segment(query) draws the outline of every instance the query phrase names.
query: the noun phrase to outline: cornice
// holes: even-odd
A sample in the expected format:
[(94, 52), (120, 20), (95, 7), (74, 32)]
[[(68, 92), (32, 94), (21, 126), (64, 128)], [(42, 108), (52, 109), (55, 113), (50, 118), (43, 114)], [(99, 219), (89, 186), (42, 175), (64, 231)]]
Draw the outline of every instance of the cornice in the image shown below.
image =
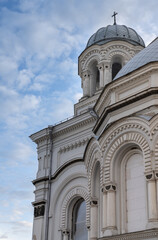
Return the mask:
[(53, 133), (53, 136), (54, 138), (60, 136), (64, 134), (69, 133), (80, 128), (80, 127), (84, 126), (93, 122), (95, 122), (93, 117), (90, 116), (89, 118), (83, 120), (78, 122), (75, 124), (71, 123), (73, 124), (68, 127), (66, 127), (60, 130)]
[(138, 101), (149, 96), (153, 95), (157, 95), (158, 93), (158, 88), (152, 88), (145, 90), (140, 93), (137, 94), (126, 99), (112, 105), (106, 107), (102, 113), (99, 119), (93, 129), (93, 133), (94, 131), (95, 135), (102, 124), (104, 120), (107, 116), (110, 113), (122, 108)]
[[(94, 118), (90, 116), (89, 112), (82, 114), (68, 120), (64, 122), (57, 125), (53, 126), (53, 138), (60, 136), (64, 134), (69, 133), (80, 128), (81, 127), (91, 123), (95, 122)], [(30, 137), (34, 143), (38, 144), (45, 141), (49, 140), (49, 128), (46, 128), (42, 130), (31, 135)]]
[(97, 100), (96, 104), (95, 105), (95, 110), (98, 114), (100, 112), (104, 104), (105, 100), (111, 92), (117, 89), (117, 90), (122, 88), (123, 87), (128, 86), (126, 85), (137, 83), (135, 84), (141, 83), (142, 80), (144, 82), (145, 79), (149, 78), (152, 73), (156, 71), (158, 71), (158, 63), (150, 63), (148, 64), (142, 68), (138, 69), (130, 74), (126, 76), (122, 77), (111, 82), (105, 86), (102, 92)]
[(128, 233), (112, 236), (104, 237), (97, 239), (100, 240), (130, 240), (149, 239), (151, 240), (151, 238), (154, 239), (158, 239), (158, 229), (153, 229), (151, 230), (138, 231), (136, 232)]
[[(58, 168), (55, 173), (51, 176), (51, 180), (55, 180), (62, 171), (71, 165), (75, 164), (79, 162), (83, 162), (83, 159), (75, 159), (75, 160), (67, 162)], [(39, 183), (46, 182), (49, 180), (48, 176), (43, 176), (45, 177), (38, 178), (32, 181), (33, 185), (35, 185)]]

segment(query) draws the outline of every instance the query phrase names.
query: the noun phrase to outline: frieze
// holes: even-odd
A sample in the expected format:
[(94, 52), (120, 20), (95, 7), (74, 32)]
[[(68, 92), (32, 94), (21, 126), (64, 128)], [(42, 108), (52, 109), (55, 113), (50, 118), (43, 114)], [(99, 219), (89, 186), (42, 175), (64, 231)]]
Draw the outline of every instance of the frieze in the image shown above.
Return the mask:
[(83, 146), (88, 142), (91, 137), (89, 138), (83, 139), (79, 141), (73, 143), (63, 147), (59, 149), (59, 153), (61, 154), (62, 153), (66, 153), (64, 152), (70, 151), (79, 147)]

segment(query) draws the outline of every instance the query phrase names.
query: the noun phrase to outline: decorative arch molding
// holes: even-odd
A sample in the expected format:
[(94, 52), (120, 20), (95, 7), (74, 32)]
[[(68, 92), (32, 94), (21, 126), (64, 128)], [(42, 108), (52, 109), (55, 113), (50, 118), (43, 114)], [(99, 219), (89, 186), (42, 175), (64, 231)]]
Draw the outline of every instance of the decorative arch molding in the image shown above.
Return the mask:
[(117, 56), (121, 56), (124, 60), (130, 60), (131, 56), (130, 57), (127, 53), (120, 51), (122, 50), (115, 50), (111, 52), (108, 57), (108, 61), (111, 62), (114, 56), (119, 55)]
[(89, 56), (91, 57), (87, 59), (82, 67), (82, 71), (89, 70), (89, 68), (91, 64), (92, 63), (96, 61), (98, 64), (100, 61), (100, 55), (99, 54), (95, 54), (91, 56)]
[(61, 220), (61, 229), (63, 230), (67, 229), (68, 221), (68, 210), (71, 203), (71, 202), (79, 197), (81, 197), (85, 200), (86, 204), (86, 225), (89, 226), (90, 226), (90, 199), (87, 191), (84, 187), (80, 187), (79, 186), (75, 187), (68, 192), (65, 197), (62, 205)]
[(92, 137), (89, 142), (85, 150), (84, 157), (85, 167), (86, 165), (87, 172), (89, 171), (91, 162), (92, 154), (94, 154), (95, 151), (101, 152), (101, 151), (98, 141), (93, 137)]
[(92, 138), (87, 147), (85, 153), (85, 163), (87, 171), (88, 177), (88, 187), (90, 195), (91, 195), (92, 179), (93, 171), (97, 162), (101, 163), (100, 164), (100, 186), (102, 186), (103, 180), (103, 162), (102, 154), (98, 141), (96, 139)]
[(144, 158), (144, 162), (145, 172), (150, 172), (152, 169), (152, 165), (150, 156), (151, 154), (150, 147), (148, 142), (144, 136), (140, 133), (136, 132), (132, 131), (134, 132), (126, 132), (121, 135), (117, 138), (112, 141), (111, 142), (107, 150), (105, 155), (104, 166), (104, 183), (107, 183), (111, 181), (111, 175), (113, 166), (112, 164), (114, 157), (123, 146), (125, 147), (126, 146), (129, 144), (134, 144), (138, 146), (142, 150)]
[(106, 48), (106, 53), (109, 54), (110, 57), (110, 53), (114, 51), (121, 51), (123, 53), (128, 54), (128, 55), (130, 58), (134, 56), (136, 53), (136, 49), (135, 51), (133, 47), (132, 50), (130, 46), (129, 48), (127, 45), (128, 44), (124, 42), (124, 46), (123, 44), (117, 44), (119, 43), (115, 44), (117, 43), (115, 42), (116, 43), (112, 42), (112, 45)]
[[(150, 135), (149, 124), (147, 120), (141, 119), (138, 117), (129, 117), (127, 118), (119, 121), (113, 124), (105, 131), (104, 132), (100, 138), (99, 142), (101, 147), (101, 150), (104, 152), (115, 138), (124, 132), (129, 131), (127, 132), (131, 132), (133, 131), (138, 132), (148, 139), (151, 139), (151, 133)], [(114, 129), (116, 130), (113, 130)]]
[(154, 136), (154, 134), (155, 136), (158, 131), (158, 114), (156, 114), (150, 121), (151, 129), (151, 133), (152, 139)]

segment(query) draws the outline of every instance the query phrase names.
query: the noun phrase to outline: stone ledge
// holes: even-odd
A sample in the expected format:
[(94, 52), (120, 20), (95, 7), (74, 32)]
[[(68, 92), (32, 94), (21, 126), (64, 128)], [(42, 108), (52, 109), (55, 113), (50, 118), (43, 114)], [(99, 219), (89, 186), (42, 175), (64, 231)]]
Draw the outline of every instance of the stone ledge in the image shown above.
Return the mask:
[(142, 240), (146, 239), (155, 240), (155, 239), (157, 240), (158, 238), (158, 228), (155, 229), (147, 230), (134, 232), (123, 234), (112, 236), (105, 237), (99, 238), (97, 239), (100, 240), (135, 240), (144, 239)]

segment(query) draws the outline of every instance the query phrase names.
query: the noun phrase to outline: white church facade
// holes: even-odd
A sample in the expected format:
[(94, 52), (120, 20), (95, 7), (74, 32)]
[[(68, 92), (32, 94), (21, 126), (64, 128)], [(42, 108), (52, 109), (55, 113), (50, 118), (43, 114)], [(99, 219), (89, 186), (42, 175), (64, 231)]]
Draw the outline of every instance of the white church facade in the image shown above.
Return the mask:
[(30, 136), (37, 145), (38, 161), (38, 169), (36, 179), (32, 182), (35, 186), (35, 191), (33, 233), (32, 240), (124, 240), (129, 239), (138, 240), (143, 239), (154, 240), (158, 239), (158, 38), (146, 47), (142, 39), (135, 30), (115, 23), (100, 29), (89, 38), (86, 48), (79, 57), (78, 61), (79, 73), (83, 90), (83, 96), (74, 107), (74, 117), (57, 125), (48, 127)]

